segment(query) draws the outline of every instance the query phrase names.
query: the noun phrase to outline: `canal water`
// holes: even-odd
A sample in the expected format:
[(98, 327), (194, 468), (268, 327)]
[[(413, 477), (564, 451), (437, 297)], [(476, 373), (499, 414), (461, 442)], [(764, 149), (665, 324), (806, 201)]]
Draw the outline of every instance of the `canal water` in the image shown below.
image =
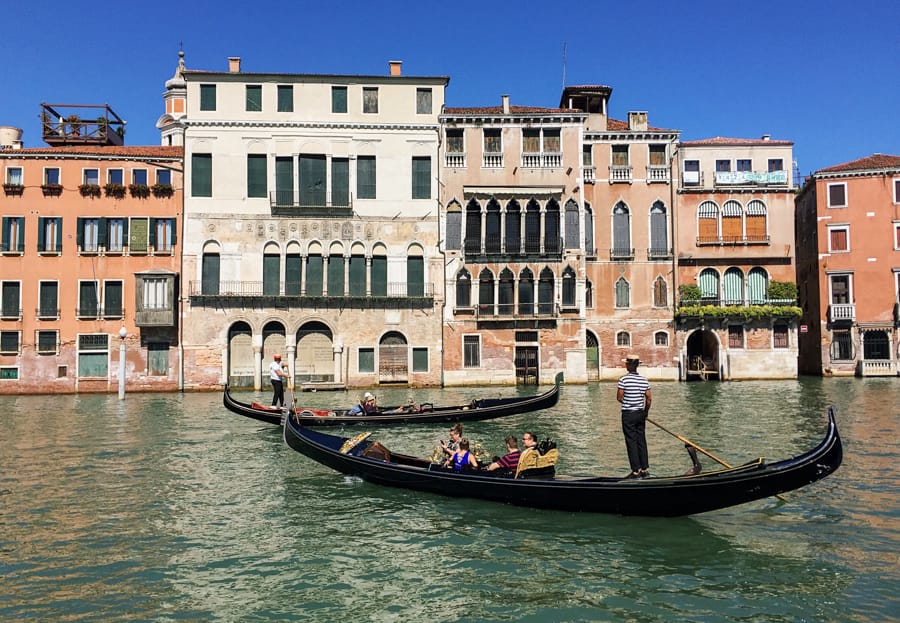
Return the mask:
[[(797, 492), (720, 511), (675, 520), (541, 511), (379, 487), (339, 475), (288, 449), (275, 429), (224, 411), (219, 394), (128, 394), (124, 401), (107, 395), (0, 397), (0, 621), (35, 622), (60, 621), (429, 621), (848, 622), (897, 620), (900, 538), (898, 491), (900, 384), (896, 379), (804, 379), (798, 382), (655, 383), (652, 418), (731, 463), (762, 456), (777, 460), (807, 450), (824, 435), (826, 405), (835, 404), (845, 447), (844, 464), (834, 475)], [(505, 434), (529, 429), (559, 442), (560, 472), (614, 474), (628, 471), (612, 384), (563, 387), (560, 404), (551, 410), (466, 426), (466, 436), (499, 454)], [(448, 426), (385, 428), (374, 435), (394, 451), (427, 455)], [(652, 425), (648, 430), (652, 473), (681, 473), (691, 465), (682, 444)], [(512, 388), (415, 389), (416, 400), (446, 403), (530, 391)], [(352, 404), (356, 395), (324, 392), (298, 395), (298, 402), (313, 407)], [(405, 402), (409, 389), (379, 389), (381, 404)], [(244, 397), (268, 399), (267, 392)]]

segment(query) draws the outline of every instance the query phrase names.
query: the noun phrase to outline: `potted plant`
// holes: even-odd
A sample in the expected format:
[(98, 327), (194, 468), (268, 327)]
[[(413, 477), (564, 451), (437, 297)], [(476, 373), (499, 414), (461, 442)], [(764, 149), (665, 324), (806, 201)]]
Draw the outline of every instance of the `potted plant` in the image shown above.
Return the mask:
[(15, 183), (4, 183), (3, 187), (5, 194), (10, 195), (21, 195), (24, 189), (24, 185)]
[(149, 197), (150, 193), (150, 187), (145, 184), (130, 184), (128, 188), (129, 192), (132, 197), (141, 198), (145, 198)]
[(96, 198), (100, 197), (101, 193), (101, 187), (97, 184), (81, 184), (79, 187), (79, 191), (82, 197), (87, 197)]
[(106, 139), (108, 126), (106, 117), (102, 116), (97, 118), (97, 137)]
[(152, 193), (155, 197), (160, 198), (167, 198), (172, 196), (174, 192), (174, 187), (170, 184), (155, 183), (151, 188)]
[(63, 186), (58, 183), (49, 183), (41, 185), (42, 191), (45, 196), (59, 196), (63, 190)]
[(69, 136), (79, 136), (81, 130), (82, 124), (81, 120), (79, 116), (75, 114), (71, 114), (66, 118), (69, 128)]
[(107, 183), (104, 187), (104, 192), (107, 197), (112, 197), (117, 199), (121, 199), (125, 197), (126, 189), (125, 185), (114, 183)]
[(685, 306), (698, 305), (700, 301), (702, 293), (700, 287), (696, 284), (683, 284), (679, 286), (679, 297), (681, 306)]

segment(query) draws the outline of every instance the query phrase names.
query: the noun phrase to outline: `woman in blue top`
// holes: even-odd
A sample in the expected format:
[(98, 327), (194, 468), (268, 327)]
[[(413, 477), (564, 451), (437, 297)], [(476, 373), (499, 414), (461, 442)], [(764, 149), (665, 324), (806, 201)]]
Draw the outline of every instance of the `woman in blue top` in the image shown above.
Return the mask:
[(445, 466), (452, 467), (454, 471), (461, 471), (468, 468), (474, 469), (478, 469), (478, 462), (474, 455), (469, 452), (469, 442), (465, 437), (459, 440), (459, 446), (450, 458), (446, 461)]

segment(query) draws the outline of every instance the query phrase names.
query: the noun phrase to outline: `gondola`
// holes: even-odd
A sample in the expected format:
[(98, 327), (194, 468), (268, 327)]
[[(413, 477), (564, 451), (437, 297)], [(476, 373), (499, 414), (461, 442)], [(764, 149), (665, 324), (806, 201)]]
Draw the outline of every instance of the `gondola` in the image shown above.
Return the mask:
[[(386, 425), (417, 423), (432, 423), (486, 420), (550, 408), (557, 405), (563, 374), (558, 373), (553, 388), (536, 396), (476, 399), (464, 405), (438, 406), (427, 403), (411, 408), (405, 405), (382, 407), (377, 412), (360, 415), (347, 415), (347, 409), (323, 410), (296, 408), (296, 415), (303, 426), (340, 426), (353, 424)], [(255, 403), (242, 402), (233, 397), (226, 386), (223, 395), (223, 403), (226, 408), (235, 413), (260, 421), (281, 426), (285, 411), (277, 407), (271, 407)]]
[(542, 468), (540, 477), (529, 477), (528, 470), (515, 477), (497, 477), (486, 471), (453, 472), (432, 463), (427, 459), (392, 453), (380, 443), (368, 439), (368, 433), (349, 438), (331, 435), (302, 426), (293, 417), (284, 425), (283, 436), (288, 446), (313, 460), (338, 471), (373, 483), (458, 497), (474, 498), (535, 508), (645, 516), (684, 516), (731, 507), (797, 489), (822, 479), (836, 470), (842, 462), (842, 445), (835, 421), (834, 410), (829, 407), (826, 437), (814, 448), (793, 458), (770, 463), (761, 459), (731, 468), (691, 475), (652, 477), (637, 479), (614, 477), (566, 477)]

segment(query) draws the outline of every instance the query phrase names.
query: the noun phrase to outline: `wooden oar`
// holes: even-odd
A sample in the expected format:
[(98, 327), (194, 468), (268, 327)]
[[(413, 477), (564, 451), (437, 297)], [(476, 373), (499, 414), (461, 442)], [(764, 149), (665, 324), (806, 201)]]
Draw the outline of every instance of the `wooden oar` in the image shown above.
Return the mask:
[[(647, 421), (663, 431), (671, 435), (688, 446), (692, 447), (727, 468), (733, 468), (732, 465), (708, 451), (686, 438), (671, 431), (648, 417)], [(775, 497), (784, 502), (788, 501), (777, 493)]]

